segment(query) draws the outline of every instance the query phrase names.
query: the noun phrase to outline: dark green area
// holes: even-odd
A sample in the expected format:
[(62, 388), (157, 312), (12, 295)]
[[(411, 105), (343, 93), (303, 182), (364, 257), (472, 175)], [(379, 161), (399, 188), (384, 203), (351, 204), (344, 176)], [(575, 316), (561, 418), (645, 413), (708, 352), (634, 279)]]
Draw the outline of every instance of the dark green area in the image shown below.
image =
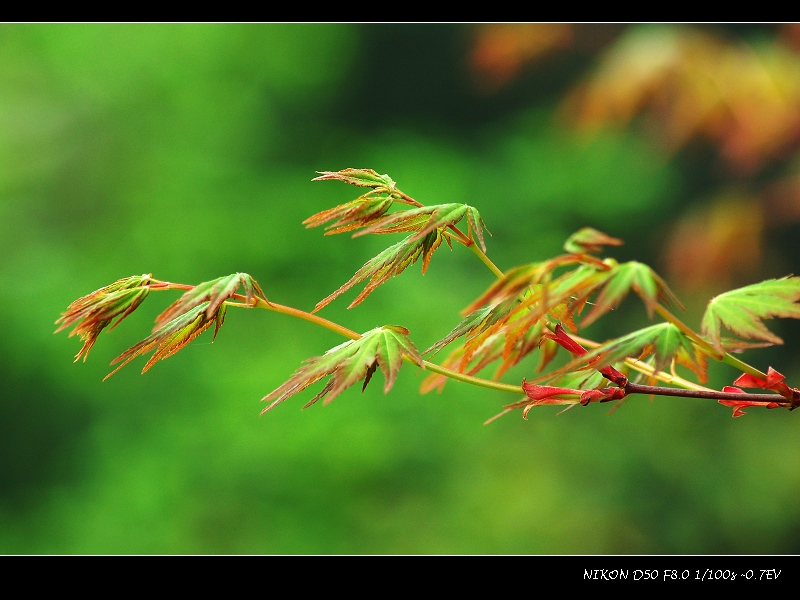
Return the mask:
[[(418, 394), (423, 375), (405, 364), (393, 391), (383, 396), (381, 374), (363, 394), (354, 386), (329, 405), (299, 409), (320, 390), (317, 385), (260, 418), (261, 398), (284, 382), (304, 360), (344, 341), (326, 329), (266, 311), (230, 310), (214, 345), (209, 332), (141, 376), (142, 358), (102, 383), (112, 359), (148, 334), (152, 321), (178, 294), (153, 292), (138, 312), (99, 340), (86, 363), (71, 364), (81, 342), (53, 332), (55, 320), (72, 300), (122, 277), (147, 273), (168, 281), (197, 283), (235, 272), (251, 273), (271, 300), (309, 310), (397, 236), (327, 237), (300, 224), (309, 215), (355, 197), (355, 188), (336, 182), (310, 183), (317, 171), (357, 167), (390, 174), (401, 189), (426, 204), (467, 203), (478, 208), (490, 232), (488, 254), (502, 269), (547, 258), (579, 227), (592, 226), (627, 240), (615, 257), (652, 262), (666, 222), (706, 184), (679, 157), (671, 161), (640, 133), (621, 129), (586, 141), (553, 118), (556, 102), (594, 64), (587, 55), (569, 54), (548, 61), (493, 97), (470, 88), (465, 63), (471, 25), (264, 24), (260, 25), (6, 25), (0, 27), (0, 296), (4, 325), (0, 343), (0, 552), (10, 554), (73, 553), (458, 554), (796, 553), (800, 547), (800, 440), (796, 413), (751, 409), (745, 419), (730, 419), (730, 409), (696, 400), (631, 398), (610, 417), (605, 404), (579, 408), (556, 417), (557, 409), (543, 408), (481, 424), (518, 398), (450, 381), (442, 394)], [(468, 250), (441, 248), (423, 278), (416, 264), (349, 312), (353, 289), (321, 313), (358, 332), (389, 323), (406, 326), (419, 349), (429, 347), (459, 323), (459, 312), (491, 283), (494, 277)], [(592, 329), (602, 339), (648, 323), (633, 299)], [(769, 355), (788, 377), (799, 375), (772, 350)], [(715, 369), (714, 385), (725, 385), (735, 374)], [(511, 374), (520, 378), (532, 371), (537, 357)]]

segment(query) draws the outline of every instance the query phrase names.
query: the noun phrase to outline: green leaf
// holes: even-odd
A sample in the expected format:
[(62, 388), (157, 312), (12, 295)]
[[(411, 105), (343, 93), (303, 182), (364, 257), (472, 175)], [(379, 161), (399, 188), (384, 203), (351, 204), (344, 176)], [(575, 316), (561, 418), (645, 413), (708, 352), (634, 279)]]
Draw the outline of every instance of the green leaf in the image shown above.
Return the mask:
[[(379, 175), (372, 169), (345, 169), (337, 172), (327, 171), (317, 172), (321, 174), (312, 181), (339, 180), (360, 187), (368, 187), (373, 189), (354, 200), (320, 212), (302, 222), (309, 228), (331, 223), (326, 228), (326, 235), (336, 234), (374, 225), (378, 221), (385, 222), (385, 214), (395, 202), (420, 207), (419, 203), (398, 190), (394, 181), (387, 175)], [(418, 230), (418, 226), (394, 229), (398, 231)], [(421, 217), (420, 224), (426, 220)]]
[(562, 375), (550, 381), (550, 385), (567, 388), (576, 388), (581, 390), (598, 389), (608, 385), (608, 381), (599, 371), (594, 370), (590, 371), (573, 371)]
[(797, 303), (800, 298), (800, 278), (791, 276), (778, 279), (772, 279), (726, 292), (717, 296), (710, 301), (702, 319), (702, 331), (718, 351), (724, 352), (720, 327), (724, 327), (742, 338), (755, 339), (772, 344), (782, 344), (783, 340), (768, 329), (761, 320), (777, 317), (784, 318), (800, 318), (800, 307)]
[[(403, 240), (385, 250), (363, 265), (350, 280), (316, 305), (314, 312), (318, 311), (355, 285), (369, 279), (369, 283), (348, 308), (352, 308), (362, 302), (376, 288), (401, 272), (422, 257), (422, 274), (426, 272), (432, 255), (445, 238), (444, 230), (460, 221), (466, 215), (476, 223), (475, 227), (481, 228), (480, 216), (476, 211), (472, 214), (468, 205), (452, 203), (427, 207), (420, 207), (395, 213), (376, 220), (354, 235), (354, 237), (370, 234), (380, 234), (404, 232), (414, 232)], [(354, 228), (362, 226), (350, 222), (341, 226)], [(482, 232), (478, 228), (477, 232), (482, 240)]]
[(318, 213), (303, 221), (307, 228), (316, 227), (332, 221), (336, 221), (326, 227), (325, 235), (329, 235), (341, 233), (367, 226), (382, 217), (393, 204), (392, 197), (383, 192), (373, 195), (376, 192), (370, 192), (352, 201)]
[(452, 203), (432, 206), (425, 206), (397, 212), (379, 219), (364, 229), (356, 233), (354, 237), (370, 234), (380, 234), (412, 231), (416, 232), (412, 239), (414, 241), (421, 239), (436, 229), (443, 229), (459, 222), (467, 213), (470, 206), (463, 204)]
[(207, 319), (212, 319), (224, 302), (234, 296), (239, 288), (243, 288), (246, 304), (250, 306), (255, 296), (267, 302), (266, 296), (257, 282), (249, 275), (245, 273), (237, 273), (201, 283), (185, 293), (157, 317), (155, 331), (161, 324), (172, 320), (202, 303), (208, 302), (206, 314)]
[(651, 318), (656, 305), (661, 301), (681, 307), (681, 303), (668, 287), (665, 281), (648, 266), (640, 262), (632, 261), (620, 264), (610, 261), (605, 261), (612, 266), (600, 293), (593, 302), (592, 308), (582, 319), (581, 325), (585, 327), (594, 322), (606, 312), (617, 307), (631, 290), (641, 297), (647, 309), (648, 314)]
[(393, 277), (398, 275), (422, 256), (423, 260), (422, 273), (427, 270), (432, 255), (441, 244), (443, 238), (439, 230), (433, 230), (420, 240), (417, 235), (411, 235), (386, 249), (368, 261), (355, 273), (351, 279), (324, 299), (317, 303), (313, 312), (317, 312), (349, 289), (358, 284), (369, 279), (368, 283), (359, 295), (347, 308), (353, 308), (362, 302), (378, 287)]
[(693, 351), (693, 346), (690, 340), (674, 325), (670, 323), (661, 323), (638, 330), (614, 340), (609, 341), (594, 349), (582, 357), (584, 362), (594, 360), (599, 363), (610, 364), (618, 363), (629, 357), (640, 358), (645, 356), (654, 355), (654, 366), (656, 370), (662, 370), (669, 365), (681, 347)]
[[(479, 243), (483, 251), (486, 252), (486, 248), (483, 231), (486, 227), (484, 222), (478, 210), (472, 206), (468, 206), (467, 215), (469, 227), (469, 238), (477, 237)], [(490, 233), (487, 228), (487, 233)]]
[(364, 333), (360, 339), (348, 341), (327, 351), (323, 356), (310, 359), (283, 384), (262, 399), (266, 402), (273, 401), (261, 413), (267, 412), (288, 398), (300, 392), (328, 375), (333, 375), (320, 392), (302, 408), (312, 405), (324, 397), (324, 404), (329, 403), (346, 389), (359, 381), (364, 380), (363, 390), (379, 366), (385, 378), (384, 393), (388, 392), (394, 383), (404, 358), (407, 357), (422, 368), (423, 364), (422, 357), (408, 337), (408, 330), (399, 326), (384, 326)]
[(386, 174), (380, 175), (375, 171), (371, 169), (360, 169), (348, 168), (336, 172), (330, 171), (317, 171), (321, 175), (311, 180), (314, 181), (337, 180), (357, 186), (362, 187), (369, 187), (380, 190), (384, 189), (388, 191), (394, 190), (396, 183)]
[(495, 307), (487, 306), (468, 314), (454, 329), (443, 338), (431, 346), (422, 353), (424, 355), (431, 353), (436, 353), (449, 344), (460, 337), (468, 334), (484, 326), (487, 318)]

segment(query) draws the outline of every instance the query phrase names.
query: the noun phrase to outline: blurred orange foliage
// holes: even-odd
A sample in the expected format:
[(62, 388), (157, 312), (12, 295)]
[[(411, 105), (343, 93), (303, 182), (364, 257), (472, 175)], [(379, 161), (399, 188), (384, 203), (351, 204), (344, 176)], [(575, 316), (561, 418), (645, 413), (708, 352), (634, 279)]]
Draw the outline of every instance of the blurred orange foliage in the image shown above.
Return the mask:
[(549, 51), (569, 47), (573, 40), (573, 25), (565, 23), (502, 23), (483, 25), (476, 30), (476, 38), (469, 59), (470, 67), (478, 76), (478, 81), (485, 91), (492, 91), (505, 85), (518, 76), (524, 65), (531, 63)]
[(762, 206), (751, 196), (732, 192), (723, 194), (713, 200), (682, 216), (673, 224), (664, 249), (666, 276), (684, 291), (704, 290), (711, 293), (750, 283), (761, 267), (763, 255), (763, 235), (765, 223)]
[(652, 131), (674, 152), (696, 137), (708, 140), (718, 145), (722, 156), (736, 174), (744, 175), (752, 174), (769, 161), (795, 151), (800, 137), (800, 58), (795, 45), (786, 42), (800, 38), (794, 28), (787, 28), (787, 34), (757, 45), (731, 41), (694, 27), (659, 26), (630, 28), (601, 59), (600, 67), (590, 79), (579, 86), (566, 101), (564, 109), (580, 126), (589, 129), (611, 124), (626, 125), (640, 115)]

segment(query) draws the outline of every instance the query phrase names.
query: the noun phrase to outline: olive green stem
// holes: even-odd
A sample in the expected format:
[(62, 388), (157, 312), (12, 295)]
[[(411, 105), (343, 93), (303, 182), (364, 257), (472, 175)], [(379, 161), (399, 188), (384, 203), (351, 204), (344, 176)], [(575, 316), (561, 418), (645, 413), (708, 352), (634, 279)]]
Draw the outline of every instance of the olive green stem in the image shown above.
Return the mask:
[[(500, 391), (518, 394), (524, 394), (523, 387), (479, 378), (454, 371), (427, 361), (423, 361), (424, 369), (428, 371), (434, 372), (455, 380), (474, 385)], [(410, 357), (404, 356), (405, 361), (416, 364)]]
[[(323, 327), (350, 339), (355, 340), (360, 339), (361, 335), (345, 327), (314, 314), (291, 307), (268, 301), (261, 298), (255, 298), (256, 302), (254, 306), (302, 319)], [(243, 297), (239, 297), (233, 296), (238, 299), (243, 299)]]
[(502, 279), (504, 275), (503, 271), (498, 268), (488, 257), (486, 254), (474, 241), (470, 240), (469, 248), (495, 275), (498, 279)]
[(737, 369), (763, 380), (766, 380), (767, 374), (736, 358), (729, 353), (725, 353), (725, 355), (721, 361)]
[[(305, 320), (325, 328), (353, 340), (359, 340), (362, 336), (356, 332), (317, 315), (305, 311), (266, 300), (258, 297), (253, 297), (249, 306), (270, 310)], [(436, 373), (452, 379), (482, 387), (515, 394), (524, 394), (522, 387), (503, 383), (467, 375), (457, 372), (423, 359), (422, 366), (424, 370)], [(228, 302), (228, 306), (241, 307), (248, 307), (245, 296), (234, 293), (233, 298), (242, 302)], [(413, 364), (419, 364), (412, 358), (405, 354), (404, 361)]]

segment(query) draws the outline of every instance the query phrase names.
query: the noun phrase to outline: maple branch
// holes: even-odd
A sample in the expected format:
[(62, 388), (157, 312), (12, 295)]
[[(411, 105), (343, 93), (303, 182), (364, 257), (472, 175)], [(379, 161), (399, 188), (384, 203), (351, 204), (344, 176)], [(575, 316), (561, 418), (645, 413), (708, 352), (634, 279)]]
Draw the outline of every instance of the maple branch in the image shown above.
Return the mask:
[(650, 396), (677, 396), (683, 398), (703, 398), (711, 400), (720, 400), (738, 403), (763, 402), (767, 404), (769, 408), (783, 407), (793, 411), (796, 406), (794, 402), (788, 400), (779, 394), (752, 394), (744, 392), (719, 392), (715, 390), (688, 390), (651, 385), (642, 385), (628, 382), (623, 389), (626, 396), (633, 394), (646, 394)]
[[(362, 229), (353, 235), (411, 232), (408, 236), (371, 259), (347, 282), (309, 312), (269, 301), (256, 280), (246, 273), (235, 273), (193, 285), (154, 280), (151, 274), (128, 276), (73, 301), (57, 321), (57, 332), (71, 327), (84, 344), (74, 360), (86, 357), (102, 331), (113, 329), (143, 302), (150, 291), (179, 290), (185, 292), (156, 318), (152, 333), (111, 362), (119, 365), (108, 377), (135, 358), (153, 352), (143, 370), (172, 355), (213, 326), (215, 338), (229, 307), (260, 308), (305, 320), (349, 339), (321, 356), (307, 360), (288, 381), (263, 399), (272, 401), (265, 412), (328, 375), (328, 383), (306, 406), (323, 399), (326, 404), (356, 382), (363, 381), (365, 388), (379, 367), (385, 377), (384, 393), (391, 389), (403, 361), (433, 373), (468, 384), (527, 397), (504, 408), (523, 408), (523, 418), (535, 406), (550, 404), (584, 405), (623, 399), (631, 394), (711, 399), (734, 409), (734, 418), (750, 406), (797, 408), (800, 404), (800, 390), (784, 383), (785, 377), (770, 366), (766, 374), (730, 354), (738, 348), (783, 343), (761, 323), (764, 318), (783, 317), (800, 319), (800, 277), (773, 279), (721, 294), (710, 301), (697, 333), (676, 317), (667, 306), (682, 306), (661, 277), (643, 263), (594, 257), (605, 246), (619, 246), (623, 241), (586, 226), (568, 238), (563, 249), (568, 253), (543, 262), (517, 267), (505, 273), (488, 258), (484, 241), (485, 224), (477, 208), (456, 202), (427, 207), (396, 188), (393, 180), (370, 169), (349, 169), (320, 172), (314, 181), (331, 179), (373, 189), (354, 200), (313, 215), (303, 222), (308, 228), (326, 224), (326, 234)], [(360, 334), (314, 313), (355, 285), (369, 280), (350, 308), (358, 304), (376, 288), (421, 259), (423, 275), (442, 240), (464, 244), (499, 279), (465, 311), (465, 317), (453, 331), (425, 352), (437, 351), (460, 336), (470, 336), (453, 360), (462, 357), (458, 371), (424, 360), (403, 326), (385, 325)], [(583, 328), (618, 306), (631, 290), (641, 297), (651, 318), (656, 312), (665, 322), (645, 327), (602, 344), (567, 333), (562, 323), (577, 333), (576, 317), (588, 303), (593, 307), (580, 318)], [(573, 360), (550, 373), (518, 386), (465, 374), (466, 367), (478, 358), (472, 373), (503, 356), (495, 379), (545, 341), (556, 343), (574, 356)], [(744, 374), (719, 392), (678, 376), (676, 364), (686, 366), (705, 382), (708, 357), (730, 365)], [(720, 336), (722, 328), (766, 344), (731, 343)], [(627, 379), (631, 370), (646, 376), (648, 383), (660, 382), (674, 387), (633, 383)], [(551, 361), (557, 348), (551, 344), (542, 350), (539, 372)], [(393, 202), (403, 203), (415, 208), (387, 214)], [(740, 388), (759, 388), (772, 393), (747, 393)], [(598, 373), (613, 384), (600, 389)], [(628, 368), (621, 372), (611, 365), (623, 363)], [(583, 378), (584, 369), (598, 371)], [(466, 233), (456, 226), (466, 221)]]
[(789, 407), (793, 404), (780, 394), (768, 393), (757, 394), (738, 392), (728, 392), (712, 390), (696, 390), (644, 385), (628, 382), (623, 388), (626, 395), (637, 394), (694, 398), (721, 400), (746, 401), (775, 403), (780, 406)]

